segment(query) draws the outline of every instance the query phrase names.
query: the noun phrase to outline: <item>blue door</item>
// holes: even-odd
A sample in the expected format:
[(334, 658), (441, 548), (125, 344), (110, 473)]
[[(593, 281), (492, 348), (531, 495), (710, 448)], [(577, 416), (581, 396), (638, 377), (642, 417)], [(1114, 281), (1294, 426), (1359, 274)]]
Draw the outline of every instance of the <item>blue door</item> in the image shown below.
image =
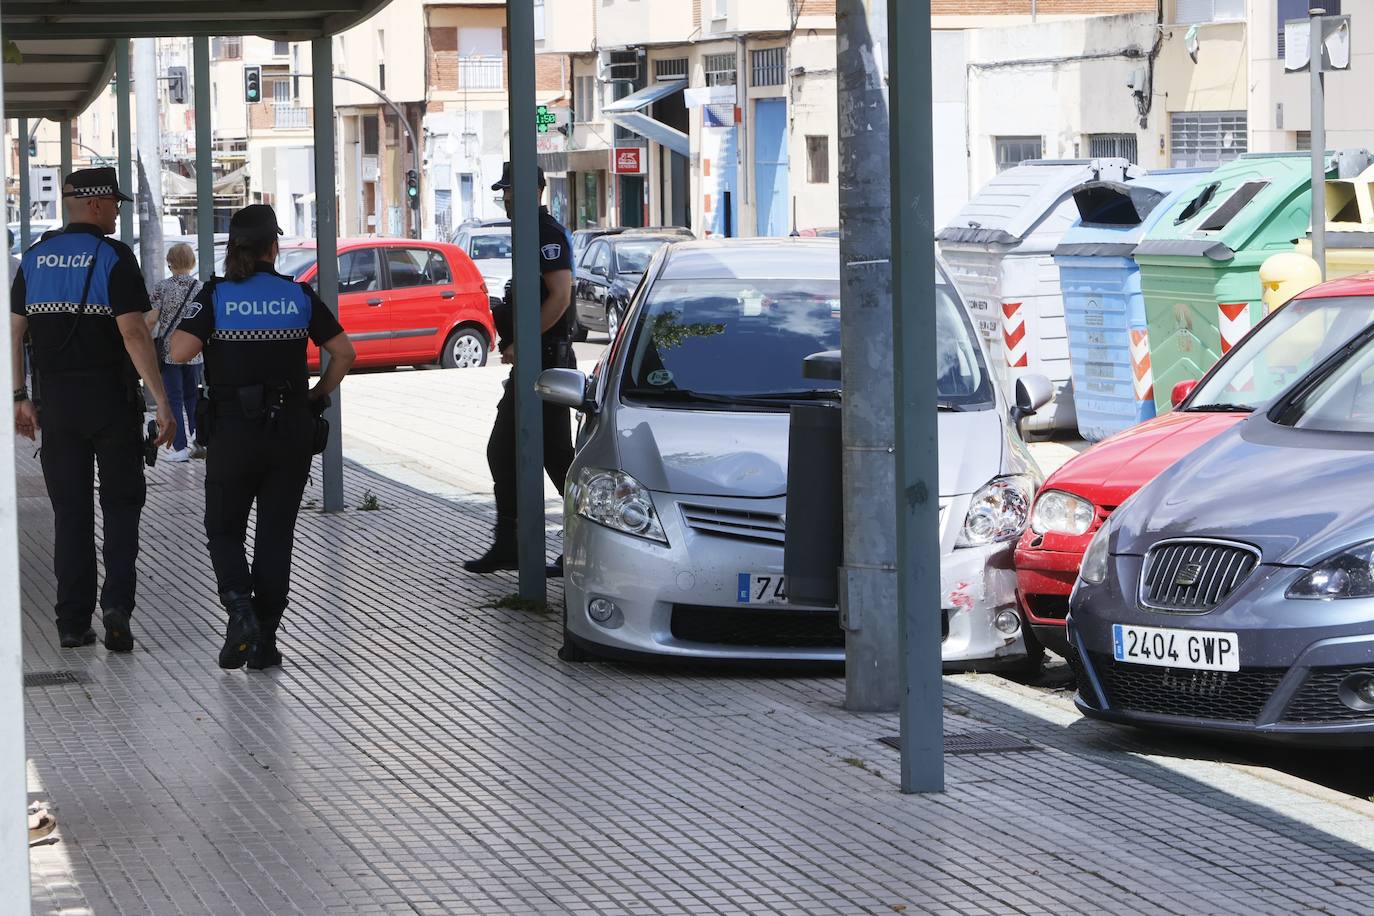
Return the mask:
[(788, 214), (789, 177), (786, 99), (760, 99), (755, 102), (755, 178), (757, 190), (757, 235), (762, 236), (783, 236), (789, 233)]

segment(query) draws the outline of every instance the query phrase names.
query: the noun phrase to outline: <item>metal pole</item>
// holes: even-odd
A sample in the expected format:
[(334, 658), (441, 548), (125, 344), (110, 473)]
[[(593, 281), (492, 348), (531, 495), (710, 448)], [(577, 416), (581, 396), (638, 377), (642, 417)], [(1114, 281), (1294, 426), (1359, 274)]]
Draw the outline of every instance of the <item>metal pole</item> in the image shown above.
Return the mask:
[(930, 0), (888, 0), (889, 120), (902, 128), (890, 131), (891, 217), (893, 265), (892, 361), (894, 381), (897, 529), (899, 644), (902, 677), (901, 724), (901, 790), (906, 793), (944, 790), (938, 502), (936, 327), (932, 296), (934, 265), (931, 38)]
[(846, 637), (846, 709), (858, 711), (890, 711), (898, 708), (901, 697), (898, 650), (896, 512), (886, 511), (895, 482), (893, 388), (890, 333), (892, 328), (891, 193), (888, 170), (889, 124), (883, 61), (876, 57), (887, 44), (886, 10), (881, 2), (870, 7), (866, 0), (841, 0), (836, 6), (839, 132), (839, 220), (845, 228), (840, 241), (843, 410), (844, 567), (841, 571), (840, 606)]
[[(28, 806), (22, 670), (22, 613), (18, 543), (18, 511), (15, 452), (16, 437), (8, 433), (0, 436), (0, 809), (9, 815), (0, 818), (0, 872), (10, 890), (6, 907), (19, 916), (30, 914), (29, 869), (26, 817), (19, 814)], [(10, 302), (9, 258), (0, 259), (0, 305), (8, 315)], [(10, 321), (0, 321), (0, 356), (8, 373), (11, 348)], [(0, 186), (4, 186), (9, 156), (0, 156)], [(25, 154), (28, 136), (22, 120), (18, 134)], [(3, 98), (3, 83), (0, 75), (0, 98)]]
[(542, 407), (533, 386), (541, 368), (538, 256), (538, 199), (536, 163), (533, 0), (508, 0), (507, 11), (509, 42), (508, 68), (510, 157), (514, 190), (514, 211), (512, 221), (514, 323), (516, 360), (514, 374), (516, 422), (517, 498), (519, 561), (519, 593), (524, 600), (542, 603), (546, 598), (543, 481)]
[(31, 168), (29, 118), (21, 117), (18, 122), (19, 134), (19, 153), (20, 237), (21, 250), (27, 250), (32, 242), (31, 217)]
[[(335, 133), (333, 87), (331, 79), (313, 79), (312, 83), (313, 97), (317, 273), (320, 296), (337, 315), (338, 273), (337, 250), (338, 232), (336, 189)], [(323, 455), (323, 505), (326, 512), (341, 511), (344, 507), (342, 460), (341, 389), (333, 393), (326, 415), (334, 432)], [(332, 73), (332, 37), (312, 39), (312, 71), (320, 73)], [(322, 369), (327, 367), (328, 354), (322, 352)]]
[(1326, 231), (1325, 190), (1326, 169), (1325, 156), (1326, 146), (1323, 62), (1323, 21), (1324, 9), (1314, 8), (1310, 10), (1309, 61), (1311, 92), (1311, 175), (1312, 255), (1318, 266), (1324, 280), (1327, 272), (1325, 235)]
[(161, 218), (163, 209), (157, 47), (155, 38), (137, 38), (133, 45), (134, 82), (136, 87), (137, 157), (141, 165), (138, 192), (135, 196), (139, 203), (140, 221), (140, 261), (145, 280), (150, 288), (163, 278), (165, 266)]
[(195, 121), (197, 202), (197, 227), (199, 271), (202, 281), (208, 281), (214, 274), (214, 228), (212, 116), (209, 36), (193, 37), (193, 82)]
[[(65, 114), (59, 124), (61, 150), (60, 155), (60, 169), (59, 184), (65, 181), (66, 177), (73, 171), (73, 123), (71, 117)], [(58, 210), (58, 215), (61, 216), (61, 205), (59, 201)]]
[[(118, 158), (117, 168), (120, 188), (127, 194), (133, 188), (132, 173), (132, 131), (130, 105), (130, 47), (128, 38), (115, 39), (117, 140)], [(134, 210), (132, 205), (121, 206), (119, 217), (119, 230), (120, 240), (129, 246), (133, 243)]]

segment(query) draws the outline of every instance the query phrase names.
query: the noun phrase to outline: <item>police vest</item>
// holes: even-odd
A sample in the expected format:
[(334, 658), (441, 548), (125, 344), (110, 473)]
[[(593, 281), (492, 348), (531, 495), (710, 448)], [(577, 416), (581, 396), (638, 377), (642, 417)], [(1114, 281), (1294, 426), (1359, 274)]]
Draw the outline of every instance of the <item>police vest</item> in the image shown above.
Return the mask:
[(241, 281), (221, 280), (213, 288), (214, 326), (212, 340), (239, 342), (303, 340), (307, 339), (311, 316), (311, 301), (299, 283), (265, 272), (259, 272)]
[(29, 318), (44, 315), (73, 315), (78, 312), (87, 278), (90, 272), (90, 285), (83, 314), (112, 320), (114, 316), (110, 300), (110, 276), (118, 260), (116, 249), (102, 238), (85, 232), (63, 232), (33, 246), (23, 255), (21, 267), (25, 283), (25, 311)]

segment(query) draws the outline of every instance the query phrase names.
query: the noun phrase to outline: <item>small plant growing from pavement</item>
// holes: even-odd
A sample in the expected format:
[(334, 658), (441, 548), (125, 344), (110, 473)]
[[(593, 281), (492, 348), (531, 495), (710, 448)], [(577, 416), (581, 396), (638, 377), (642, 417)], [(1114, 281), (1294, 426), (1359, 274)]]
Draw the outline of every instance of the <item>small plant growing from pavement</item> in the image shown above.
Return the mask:
[(512, 610), (535, 614), (549, 614), (549, 608), (547, 604), (524, 599), (513, 593), (498, 600), (490, 606), (497, 609)]
[(364, 492), (359, 508), (362, 511), (376, 511), (381, 508), (379, 501), (375, 493), (369, 489)]

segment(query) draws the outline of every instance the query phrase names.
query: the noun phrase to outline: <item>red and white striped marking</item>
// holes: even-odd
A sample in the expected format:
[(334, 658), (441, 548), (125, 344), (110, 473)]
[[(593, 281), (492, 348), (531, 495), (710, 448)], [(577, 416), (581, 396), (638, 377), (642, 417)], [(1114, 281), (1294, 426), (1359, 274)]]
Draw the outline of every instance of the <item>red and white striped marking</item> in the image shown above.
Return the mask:
[(1026, 338), (1026, 324), (1021, 302), (1003, 302), (1002, 307), (1003, 317), (1002, 322), (1005, 357), (1007, 366), (1011, 368), (1024, 368), (1028, 366), (1028, 342)]
[(1235, 303), (1233, 304), (1219, 304), (1219, 320), (1221, 351), (1224, 355), (1238, 343), (1251, 329), (1250, 309), (1248, 303)]
[(1130, 330), (1130, 354), (1132, 363), (1135, 399), (1139, 401), (1152, 401), (1154, 397), (1148, 330)]

